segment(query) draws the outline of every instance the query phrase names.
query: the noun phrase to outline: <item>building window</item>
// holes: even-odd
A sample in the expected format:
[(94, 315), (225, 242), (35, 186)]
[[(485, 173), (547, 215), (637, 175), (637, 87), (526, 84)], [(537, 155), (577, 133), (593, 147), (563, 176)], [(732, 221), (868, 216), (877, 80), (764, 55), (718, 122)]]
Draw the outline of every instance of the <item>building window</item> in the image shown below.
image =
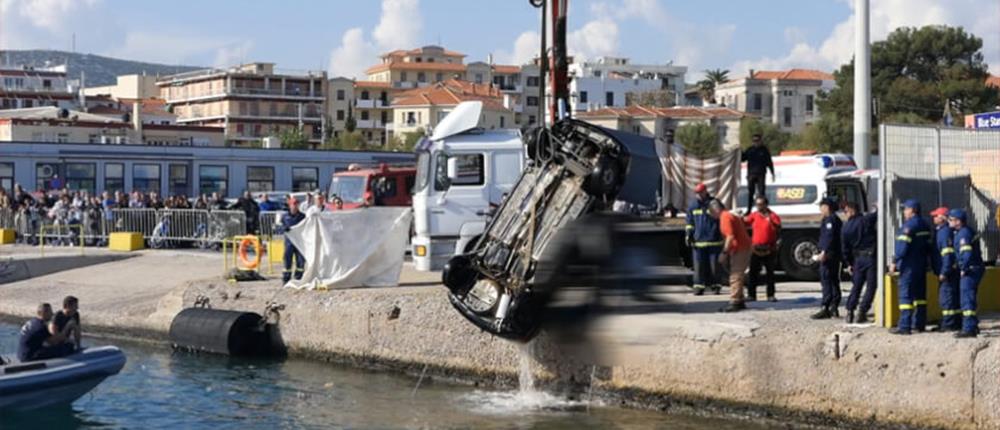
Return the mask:
[(530, 76), (526, 78), (526, 85), (530, 87), (538, 87), (539, 85), (539, 77), (535, 76)]
[(337, 110), (336, 114), (336, 118), (338, 121), (342, 121), (345, 120), (345, 111), (343, 110)]
[(273, 191), (274, 187), (274, 167), (247, 167), (247, 189), (251, 192), (260, 192)]
[(65, 163), (66, 188), (73, 190), (85, 190), (93, 194), (96, 192), (96, 164), (92, 163)]
[(505, 128), (505, 117), (501, 116), (500, 115), (500, 119), (499, 124), (500, 128)]
[(439, 82), (443, 81), (444, 80), (444, 76), (442, 72), (438, 72), (437, 74), (436, 72), (436, 81)]
[(526, 102), (527, 106), (538, 106), (538, 97), (534, 96), (529, 96), (526, 98)]
[(104, 187), (104, 191), (113, 192), (120, 191), (124, 191), (124, 164), (120, 163), (105, 163)]
[(415, 112), (406, 112), (406, 121), (407, 125), (415, 125), (417, 121), (416, 119)]
[(156, 164), (134, 164), (133, 171), (132, 189), (143, 192), (160, 191), (160, 182), (161, 178), (160, 165)]
[(61, 143), (68, 143), (69, 141), (69, 134), (67, 133), (58, 133), (56, 137), (56, 142)]
[(199, 189), (202, 194), (220, 193), (218, 194), (223, 197), (228, 197), (228, 167), (222, 166), (203, 165), (199, 167)]
[(675, 134), (675, 130), (671, 128), (665, 128), (664, 133), (664, 140), (665, 140), (667, 144), (674, 144), (675, 140), (674, 136)]
[(310, 167), (292, 167), (292, 191), (295, 192), (311, 191), (319, 188), (318, 177), (319, 179), (318, 168)]
[(806, 114), (811, 116), (814, 112), (814, 96), (812, 95), (807, 95), (806, 98)]
[(405, 71), (401, 71), (400, 74), (400, 80), (401, 82), (405, 82), (408, 81), (408, 73)]
[(47, 79), (44, 79), (42, 83), (43, 88), (47, 89), (51, 89), (52, 88), (52, 84), (51, 80)]
[(579, 94), (579, 102), (582, 103), (588, 103), (588, 92), (586, 91), (580, 91)]
[(343, 101), (345, 98), (345, 91), (342, 89), (338, 89), (336, 92), (336, 100), (341, 101)]
[(641, 135), (641, 130), (639, 125), (633, 125), (632, 127), (632, 131), (634, 134), (638, 134)]
[(785, 127), (791, 127), (792, 125), (792, 108), (790, 107), (785, 107), (783, 111), (784, 113), (783, 118), (783, 122)]
[(536, 123), (537, 121), (537, 119), (535, 115), (529, 115), (528, 122), (529, 125), (532, 125)]
[(370, 96), (370, 94), (367, 90), (363, 90), (361, 94), (361, 100), (369, 100)]
[(763, 102), (763, 98), (762, 94), (758, 93), (754, 93), (756, 94), (753, 94), (753, 111), (760, 111), (762, 110)]
[(0, 189), (6, 190), (9, 194), (13, 189), (14, 177), (14, 163), (0, 163)]
[(361, 116), (361, 120), (365, 120), (366, 121), (370, 119), (369, 111), (361, 111), (360, 116)]
[(168, 190), (171, 195), (190, 195), (189, 184), (189, 175), (188, 166), (183, 164), (169, 164), (169, 175)]
[(613, 106), (615, 105), (614, 100), (614, 93), (612, 92), (606, 92), (606, 98), (605, 102), (606, 106)]
[(60, 189), (62, 186), (61, 182), (58, 177), (59, 168), (58, 164), (52, 163), (36, 163), (36, 189), (41, 190), (47, 190)]
[(417, 79), (418, 82), (422, 83), (426, 82), (426, 74), (423, 72), (418, 72)]
[(476, 73), (474, 77), (474, 82), (477, 84), (482, 84), (483, 82), (483, 75), (480, 73)]

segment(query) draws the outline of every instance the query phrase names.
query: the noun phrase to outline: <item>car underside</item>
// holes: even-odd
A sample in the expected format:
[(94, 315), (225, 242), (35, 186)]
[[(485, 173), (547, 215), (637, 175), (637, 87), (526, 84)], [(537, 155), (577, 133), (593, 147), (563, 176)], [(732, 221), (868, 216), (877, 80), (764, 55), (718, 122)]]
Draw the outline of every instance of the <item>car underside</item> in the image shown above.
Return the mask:
[(453, 257), (444, 268), (443, 280), (449, 291), (450, 302), (464, 317), (483, 330), (504, 338), (519, 341), (528, 341), (537, 334), (545, 318), (545, 308), (554, 293), (549, 274), (540, 276), (539, 263), (544, 264), (561, 251), (555, 234), (569, 224), (589, 213), (609, 208), (622, 188), (629, 169), (630, 155), (627, 147), (602, 128), (577, 120), (563, 119), (549, 128), (539, 128), (525, 133), (523, 140), (531, 160), (514, 187), (494, 215), (480, 239), (469, 253)]

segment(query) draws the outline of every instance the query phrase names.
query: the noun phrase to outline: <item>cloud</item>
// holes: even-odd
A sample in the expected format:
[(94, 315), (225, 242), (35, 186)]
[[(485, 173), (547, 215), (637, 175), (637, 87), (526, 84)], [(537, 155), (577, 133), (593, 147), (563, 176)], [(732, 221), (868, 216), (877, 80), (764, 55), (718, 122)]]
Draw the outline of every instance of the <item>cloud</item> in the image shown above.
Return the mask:
[(512, 51), (502, 50), (498, 50), (495, 57), (497, 62), (501, 64), (510, 64), (519, 65), (529, 63), (539, 54), (540, 40), (540, 35), (535, 31), (524, 31), (515, 39)]
[(351, 28), (342, 35), (340, 45), (332, 50), (330, 56), (329, 72), (331, 76), (344, 76), (354, 78), (363, 78), (365, 69), (376, 62), (380, 53), (391, 50), (412, 48), (419, 43), (422, 26), (422, 18), (419, 7), (419, 0), (382, 0), (380, 20), (373, 30), (370, 38), (365, 37), (364, 30), (360, 27)]
[(239, 42), (220, 47), (216, 49), (215, 58), (212, 65), (219, 68), (224, 68), (241, 64), (247, 61), (249, 52), (253, 49), (254, 45), (253, 41), (248, 40)]
[(217, 61), (221, 59), (226, 60), (223, 54), (239, 48), (253, 46), (250, 42), (216, 38), (203, 35), (136, 31), (126, 33), (124, 41), (120, 46), (110, 49), (106, 54), (113, 57), (170, 64), (196, 64), (203, 63), (214, 56)]
[[(949, 0), (946, 6), (938, 0), (879, 0), (871, 3), (870, 19), (872, 41), (881, 40), (898, 27), (937, 25), (963, 26), (968, 31), (984, 39), (984, 55), (994, 71), (1000, 66), (1000, 39), (997, 35), (996, 23), (1000, 21), (1000, 12), (994, 0)], [(779, 69), (795, 67), (805, 67), (832, 70), (851, 60), (854, 53), (854, 23), (853, 2), (845, 2), (852, 10), (851, 16), (836, 25), (829, 35), (818, 45), (811, 45), (800, 40), (785, 54), (781, 56), (744, 60), (736, 63), (730, 69), (740, 74), (749, 69)]]
[(41, 28), (51, 31), (59, 31), (66, 20), (81, 8), (90, 8), (98, 4), (100, 0), (2, 0), (0, 4), (0, 10), (7, 11), (15, 11), (32, 25)]
[(609, 55), (617, 55), (619, 47), (619, 30), (618, 25), (613, 19), (603, 18), (587, 22), (582, 28), (568, 33), (567, 38), (569, 54), (575, 57), (585, 59)]

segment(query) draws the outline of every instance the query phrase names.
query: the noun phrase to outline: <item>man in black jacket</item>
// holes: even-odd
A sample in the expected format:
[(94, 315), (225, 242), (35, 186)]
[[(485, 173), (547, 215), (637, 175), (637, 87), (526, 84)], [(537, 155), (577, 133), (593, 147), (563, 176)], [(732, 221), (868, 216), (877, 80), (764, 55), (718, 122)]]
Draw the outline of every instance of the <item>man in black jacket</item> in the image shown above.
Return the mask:
[(767, 171), (769, 170), (773, 181), (775, 176), (774, 167), (769, 149), (763, 144), (762, 135), (758, 133), (753, 135), (752, 140), (752, 146), (741, 154), (741, 161), (747, 162), (747, 179), (748, 201), (746, 215), (752, 211), (756, 197), (766, 197), (765, 180)]

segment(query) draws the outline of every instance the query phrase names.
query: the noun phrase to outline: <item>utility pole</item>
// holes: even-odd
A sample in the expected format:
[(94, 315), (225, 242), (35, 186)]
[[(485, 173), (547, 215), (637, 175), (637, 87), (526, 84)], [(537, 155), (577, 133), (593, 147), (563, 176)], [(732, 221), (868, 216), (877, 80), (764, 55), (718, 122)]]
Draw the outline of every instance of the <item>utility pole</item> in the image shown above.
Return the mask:
[(855, 0), (855, 40), (854, 73), (854, 136), (853, 145), (855, 162), (860, 169), (868, 169), (870, 155), (871, 119), (871, 56), (870, 33), (870, 0)]

